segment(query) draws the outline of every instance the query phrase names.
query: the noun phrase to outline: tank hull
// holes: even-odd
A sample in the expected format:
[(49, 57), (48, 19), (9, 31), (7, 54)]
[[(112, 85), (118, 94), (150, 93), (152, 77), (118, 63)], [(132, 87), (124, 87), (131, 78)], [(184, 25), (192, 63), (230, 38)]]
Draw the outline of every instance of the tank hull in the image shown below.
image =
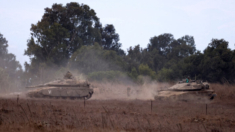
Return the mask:
[(83, 87), (45, 87), (43, 88), (39, 88), (32, 90), (30, 90), (27, 94), (28, 96), (34, 98), (32, 97), (39, 98), (58, 98), (67, 99), (65, 98), (74, 99), (89, 99), (91, 98), (93, 93), (93, 89), (89, 89), (85, 87), (81, 88)]
[(154, 97), (156, 98), (155, 99), (172, 98), (177, 99), (181, 99), (183, 98), (188, 99), (188, 97), (207, 98), (209, 99), (215, 94), (213, 89), (210, 88), (208, 83), (200, 83), (192, 82), (190, 83), (178, 83), (166, 89), (158, 91), (158, 95)]
[(30, 86), (25, 88), (31, 89), (25, 94), (29, 97), (34, 98), (58, 98), (67, 99), (65, 98), (74, 99), (89, 99), (91, 98), (93, 93), (93, 89), (90, 88), (90, 84), (86, 81), (79, 81), (74, 78), (70, 72), (68, 72), (64, 77), (64, 79), (60, 79), (52, 81), (47, 83), (34, 86)]

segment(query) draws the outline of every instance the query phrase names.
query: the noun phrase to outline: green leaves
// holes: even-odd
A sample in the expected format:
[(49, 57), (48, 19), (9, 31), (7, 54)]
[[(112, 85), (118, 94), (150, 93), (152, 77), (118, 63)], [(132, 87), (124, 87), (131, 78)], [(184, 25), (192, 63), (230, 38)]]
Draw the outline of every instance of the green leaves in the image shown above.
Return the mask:
[(101, 32), (102, 34), (102, 46), (104, 49), (108, 49), (116, 51), (118, 51), (121, 46), (121, 43), (119, 43), (119, 36), (115, 31), (115, 29), (113, 25), (111, 24), (107, 24), (104, 28), (103, 27)]
[[(195, 77), (213, 82), (220, 81), (224, 79), (231, 81), (235, 79), (232, 73), (235, 72), (235, 53), (228, 48), (228, 42), (222, 39), (222, 40), (213, 39), (212, 41), (205, 50), (203, 54), (196, 50), (194, 38), (193, 36), (186, 35), (176, 40), (172, 34), (167, 33), (156, 36), (150, 38), (147, 48), (142, 48), (138, 45), (129, 48), (126, 55), (124, 51), (120, 48), (122, 44), (119, 41), (119, 35), (112, 24), (108, 24), (103, 27), (96, 15), (96, 12), (87, 5), (71, 2), (64, 6), (61, 4), (53, 4), (51, 8), (45, 8), (45, 12), (41, 20), (37, 23), (31, 25), (31, 37), (27, 43), (27, 48), (24, 55), (28, 55), (31, 59), (31, 64), (28, 64), (26, 69), (28, 73), (33, 73), (34, 78), (42, 77), (41, 69), (45, 69), (49, 67), (58, 68), (65, 67), (81, 71), (82, 73), (89, 74), (92, 79), (97, 78), (99, 76), (103, 76), (103, 78), (119, 76), (118, 70), (125, 73), (134, 80), (137, 80), (143, 76), (149, 76), (160, 81), (165, 81), (181, 79), (187, 76)], [(4, 54), (6, 51), (7, 41), (3, 39), (0, 42), (6, 45), (0, 45), (0, 53)]]
[[(130, 47), (128, 50), (128, 55), (124, 58), (127, 63), (127, 68), (130, 73), (132, 73), (134, 67), (135, 69), (136, 67), (138, 75), (142, 75), (151, 77), (153, 79), (158, 79), (159, 81), (163, 81), (180, 79), (185, 75), (181, 75), (184, 73), (182, 69), (187, 68), (190, 66), (185, 66), (181, 63), (183, 63), (183, 59), (195, 54), (196, 51), (194, 39), (192, 36), (186, 35), (176, 40), (173, 36), (172, 34), (163, 34), (161, 35), (152, 37), (148, 46), (146, 49), (142, 49), (138, 44), (134, 48)], [(192, 71), (184, 71), (188, 73)]]
[(148, 65), (141, 64), (138, 69), (140, 74), (140, 75), (149, 76), (153, 79), (156, 79), (156, 73), (151, 69), (150, 69)]
[(1, 33), (0, 34), (0, 91), (3, 92), (7, 92), (11, 87), (18, 88), (19, 84), (16, 83), (19, 83), (20, 79), (22, 79), (22, 68), (18, 61), (16, 61), (16, 58), (14, 54), (8, 53), (7, 47), (8, 49), (8, 43), (6, 39), (5, 39)]
[(157, 76), (158, 80), (164, 82), (165, 82), (173, 80), (172, 76), (173, 74), (173, 70), (171, 69), (162, 68), (159, 72)]
[(100, 31), (96, 25), (100, 25), (99, 20), (94, 11), (89, 6), (72, 2), (64, 6), (61, 4), (53, 4), (51, 8), (45, 8), (45, 12), (41, 20), (36, 25), (32, 24), (31, 29), (31, 38), (28, 42), (28, 47), (26, 51), (25, 50), (25, 55), (30, 55), (32, 63), (48, 62), (49, 61), (59, 66), (63, 66), (67, 65), (67, 62), (72, 54), (83, 45), (93, 45), (96, 41), (100, 42), (101, 38)]
[(0, 32), (0, 56), (3, 56), (7, 54), (8, 52), (7, 48), (8, 46), (8, 41), (4, 38), (2, 34)]
[[(96, 64), (97, 65), (103, 68), (98, 68), (99, 71), (106, 68), (113, 69), (120, 69), (120, 67), (114, 64), (123, 65), (121, 61), (120, 56), (118, 59), (117, 55), (125, 55), (124, 51), (120, 50), (119, 35), (115, 31), (114, 25), (110, 24), (103, 27), (99, 21), (99, 19), (96, 15), (95, 11), (87, 5), (74, 2), (70, 2), (64, 6), (61, 4), (53, 4), (51, 8), (45, 8), (45, 12), (41, 20), (37, 23), (31, 25), (31, 38), (28, 40), (27, 47), (24, 54), (29, 56), (31, 60), (31, 64), (28, 65), (29, 72), (34, 73), (35, 77), (41, 76), (40, 70), (40, 66), (42, 63), (45, 67), (54, 67), (52, 68), (66, 67), (68, 64), (69, 59), (70, 61), (69, 65), (73, 67), (80, 68), (86, 73), (91, 72), (97, 69)], [(115, 64), (107, 63), (103, 63), (101, 62), (112, 61), (116, 60)], [(114, 50), (112, 51), (104, 51), (101, 49)], [(88, 57), (93, 61), (86, 61)], [(95, 44), (98, 44), (93, 47), (91, 47)], [(106, 59), (111, 58), (110, 61)]]
[(216, 39), (212, 39), (211, 43), (209, 43), (208, 47), (204, 50), (204, 54), (198, 53), (189, 57), (188, 57), (184, 60), (186, 65), (187, 65), (184, 71), (190, 75), (192, 76), (194, 74), (201, 79), (206, 80), (212, 82), (221, 82), (221, 83), (229, 81), (230, 82), (234, 82), (235, 76), (233, 75), (234, 67), (235, 63), (232, 61), (234, 57), (233, 53), (235, 51), (231, 51), (228, 47), (228, 42), (222, 39), (220, 40)]

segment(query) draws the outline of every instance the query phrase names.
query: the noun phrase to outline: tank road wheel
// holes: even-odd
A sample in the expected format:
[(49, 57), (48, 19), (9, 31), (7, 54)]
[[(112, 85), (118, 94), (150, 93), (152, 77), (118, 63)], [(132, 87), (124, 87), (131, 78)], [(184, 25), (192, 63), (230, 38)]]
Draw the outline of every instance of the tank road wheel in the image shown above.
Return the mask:
[(84, 100), (84, 97), (76, 97), (76, 99), (80, 100)]
[(87, 100), (91, 98), (92, 94), (88, 93), (90, 94), (86, 96), (85, 99)]
[(32, 98), (36, 97), (34, 96), (30, 93), (28, 93), (27, 96), (31, 98)]
[(62, 99), (67, 99), (67, 97), (63, 96)]
[(70, 97), (71, 100), (74, 100), (76, 98), (74, 97)]
[(38, 92), (34, 94), (32, 94), (32, 97), (38, 98), (42, 98), (44, 96), (40, 93)]
[(48, 98), (48, 96), (44, 95), (41, 96), (41, 97), (38, 98)]
[(53, 97), (56, 99), (60, 99), (60, 97), (58, 96)]

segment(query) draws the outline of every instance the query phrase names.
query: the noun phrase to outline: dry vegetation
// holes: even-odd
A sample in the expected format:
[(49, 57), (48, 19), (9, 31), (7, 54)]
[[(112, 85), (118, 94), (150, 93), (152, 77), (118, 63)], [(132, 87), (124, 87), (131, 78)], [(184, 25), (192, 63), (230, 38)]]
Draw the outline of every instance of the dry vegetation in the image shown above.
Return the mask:
[(226, 102), (235, 103), (235, 85), (231, 85), (229, 84), (225, 85), (217, 84), (212, 84), (211, 87), (216, 91), (217, 95), (217, 100), (219, 101)]
[[(214, 100), (206, 103), (204, 102), (199, 102), (191, 100), (190, 101), (156, 100), (152, 101), (152, 112), (151, 109), (151, 100), (123, 100), (119, 99), (105, 100), (92, 99), (85, 102), (85, 108), (84, 105), (84, 101), (80, 100), (44, 99), (32, 99), (20, 97), (17, 104), (17, 97), (11, 98), (0, 98), (0, 131), (59, 131), (64, 131), (68, 132), (77, 131), (119, 131), (117, 132), (124, 131), (163, 131), (161, 132), (170, 131), (177, 131), (181, 132), (192, 131), (218, 132), (223, 131), (235, 131), (235, 108), (234, 97), (235, 88), (234, 86), (214, 84), (212, 86), (217, 92), (217, 98)], [(206, 104), (207, 106), (207, 114), (206, 111)]]

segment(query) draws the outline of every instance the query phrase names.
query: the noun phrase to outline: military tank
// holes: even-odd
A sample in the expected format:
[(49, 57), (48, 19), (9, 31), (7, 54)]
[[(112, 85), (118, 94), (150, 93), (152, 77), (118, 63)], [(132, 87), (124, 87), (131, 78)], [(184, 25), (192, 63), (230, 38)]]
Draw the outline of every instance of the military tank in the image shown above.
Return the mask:
[(67, 99), (65, 98), (74, 99), (89, 99), (91, 98), (93, 93), (93, 89), (90, 88), (90, 84), (86, 81), (80, 81), (76, 80), (72, 74), (68, 71), (65, 75), (63, 79), (60, 79), (53, 81), (40, 85), (25, 87), (33, 90), (29, 90), (26, 95), (29, 97), (34, 98), (32, 97), (39, 98), (58, 98)]
[(192, 80), (188, 82), (184, 81), (180, 81), (176, 84), (168, 88), (161, 90), (158, 91), (158, 95), (154, 97), (156, 98), (154, 99), (170, 98), (179, 99), (183, 99), (185, 100), (190, 98), (191, 99), (195, 99), (195, 97), (199, 97), (196, 99), (201, 99), (201, 98), (213, 100), (216, 95), (214, 90), (210, 88), (209, 83), (200, 81), (199, 80), (197, 81)]

